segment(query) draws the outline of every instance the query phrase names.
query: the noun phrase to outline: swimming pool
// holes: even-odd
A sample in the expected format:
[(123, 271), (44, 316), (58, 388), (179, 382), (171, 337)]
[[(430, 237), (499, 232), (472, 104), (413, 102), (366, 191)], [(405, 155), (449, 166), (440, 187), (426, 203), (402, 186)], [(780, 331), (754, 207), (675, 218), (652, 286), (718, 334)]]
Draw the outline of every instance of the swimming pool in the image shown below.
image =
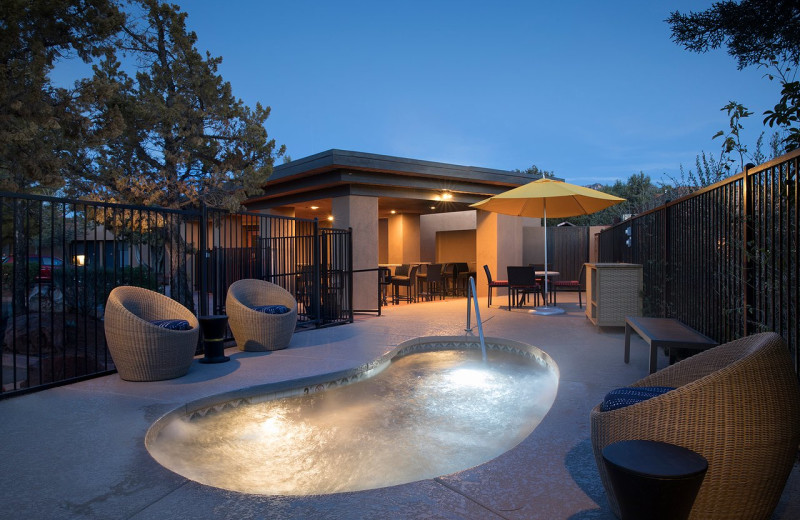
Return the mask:
[(154, 458), (170, 470), (203, 484), (248, 493), (278, 495), (324, 494), (376, 488), (427, 479), (463, 470), (495, 458), (527, 437), (550, 409), (558, 387), (558, 368), (548, 355), (532, 345), (487, 337), (488, 363), (482, 363), (479, 342), (471, 337), (433, 337), (406, 341), (377, 360), (355, 369), (310, 380), (250, 388), (188, 404), (159, 419), (147, 434), (146, 447)]

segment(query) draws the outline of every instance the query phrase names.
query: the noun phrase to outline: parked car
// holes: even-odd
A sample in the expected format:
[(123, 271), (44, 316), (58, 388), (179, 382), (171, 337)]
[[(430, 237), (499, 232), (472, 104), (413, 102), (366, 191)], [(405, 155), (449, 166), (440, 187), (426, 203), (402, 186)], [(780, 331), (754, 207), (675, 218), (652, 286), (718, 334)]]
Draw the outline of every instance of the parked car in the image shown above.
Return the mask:
[[(39, 272), (35, 279), (38, 282), (52, 282), (53, 278), (53, 269), (62, 268), (64, 264), (62, 259), (56, 257), (46, 256), (28, 256), (28, 263), (37, 263), (39, 266)], [(9, 264), (14, 262), (14, 257), (11, 255), (3, 259), (3, 264)]]

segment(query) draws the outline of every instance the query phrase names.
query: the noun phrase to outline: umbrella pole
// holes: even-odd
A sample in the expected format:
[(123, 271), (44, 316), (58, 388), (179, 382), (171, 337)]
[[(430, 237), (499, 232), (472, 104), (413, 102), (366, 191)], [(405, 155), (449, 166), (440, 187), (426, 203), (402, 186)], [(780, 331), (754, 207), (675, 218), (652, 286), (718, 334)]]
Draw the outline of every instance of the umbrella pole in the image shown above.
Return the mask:
[(545, 291), (545, 297), (544, 306), (548, 306), (548, 302), (547, 299), (549, 295), (548, 284), (548, 266), (547, 262), (548, 258), (547, 243), (546, 202), (546, 198), (543, 201), (543, 215), (544, 237), (544, 251)]
[(543, 201), (543, 215), (544, 237), (544, 264), (545, 280), (544, 305), (533, 309), (534, 310), (528, 311), (533, 314), (546, 315), (550, 315), (561, 314), (565, 312), (562, 308), (554, 306), (549, 306), (547, 299), (549, 295), (547, 253), (547, 239), (546, 206), (546, 197)]

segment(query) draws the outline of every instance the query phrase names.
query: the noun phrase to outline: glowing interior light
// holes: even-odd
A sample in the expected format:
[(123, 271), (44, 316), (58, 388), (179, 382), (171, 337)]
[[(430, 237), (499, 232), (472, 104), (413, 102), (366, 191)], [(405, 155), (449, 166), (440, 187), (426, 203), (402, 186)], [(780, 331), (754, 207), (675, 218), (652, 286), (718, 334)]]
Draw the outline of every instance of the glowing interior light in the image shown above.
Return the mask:
[(396, 215), (396, 210), (391, 210), (390, 213), (394, 215), (395, 213)]
[(443, 194), (442, 197), (443, 200), (451, 200), (452, 198), (452, 194), (447, 192)]
[(314, 210), (318, 210), (319, 208), (319, 206), (311, 206), (310, 209)]
[(328, 216), (327, 219), (329, 221), (333, 221), (334, 219), (334, 217), (332, 216)]
[(487, 371), (467, 368), (462, 368), (450, 372), (448, 379), (453, 383), (460, 386), (471, 387), (489, 387), (491, 383), (491, 380)]

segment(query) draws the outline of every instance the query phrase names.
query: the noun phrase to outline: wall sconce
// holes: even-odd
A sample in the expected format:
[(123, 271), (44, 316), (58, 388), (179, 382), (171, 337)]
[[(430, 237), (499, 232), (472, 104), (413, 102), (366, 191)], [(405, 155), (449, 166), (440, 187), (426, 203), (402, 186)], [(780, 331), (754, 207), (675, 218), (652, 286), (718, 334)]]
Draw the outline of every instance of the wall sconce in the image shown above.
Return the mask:
[(327, 220), (332, 222), (334, 219), (335, 218), (331, 215), (332, 216), (328, 216), (327, 219)]

